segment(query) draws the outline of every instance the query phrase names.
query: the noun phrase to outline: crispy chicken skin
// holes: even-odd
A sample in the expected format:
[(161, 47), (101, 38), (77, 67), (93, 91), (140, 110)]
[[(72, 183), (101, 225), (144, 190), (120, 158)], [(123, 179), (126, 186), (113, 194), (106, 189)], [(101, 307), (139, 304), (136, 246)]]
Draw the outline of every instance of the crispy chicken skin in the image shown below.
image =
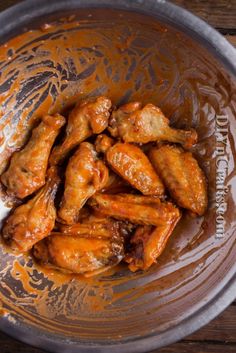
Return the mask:
[(6, 186), (9, 193), (17, 197), (22, 199), (36, 191), (45, 184), (45, 179), (49, 156), (53, 144), (58, 134), (60, 129), (65, 123), (65, 118), (58, 114), (53, 116), (47, 115), (43, 117), (41, 123), (33, 130), (31, 138), (25, 147), (20, 151), (14, 153), (11, 159), (9, 168), (1, 177), (2, 183)]
[(135, 188), (145, 195), (153, 195), (162, 196), (164, 193), (164, 186), (147, 157), (140, 148), (134, 145), (127, 143), (118, 143), (113, 146), (109, 148), (106, 154), (107, 161), (114, 171), (131, 184)]
[(110, 169), (109, 173), (109, 177), (107, 182), (103, 189), (100, 191), (108, 194), (110, 194), (129, 193), (131, 188), (129, 184), (127, 182), (112, 171)]
[(106, 153), (107, 150), (113, 145), (114, 145), (115, 141), (110, 137), (104, 134), (101, 134), (97, 136), (95, 143), (95, 148), (98, 153)]
[(93, 227), (87, 228), (88, 232), (81, 226), (73, 226), (76, 230), (75, 234), (71, 233), (53, 233), (47, 238), (35, 245), (33, 252), (36, 259), (45, 264), (50, 264), (70, 272), (87, 276), (91, 276), (100, 273), (117, 264), (124, 258), (124, 239), (117, 226), (114, 223), (112, 227), (96, 231)]
[(50, 234), (54, 226), (56, 217), (56, 210), (54, 204), (54, 199), (60, 180), (54, 167), (48, 171), (48, 178), (45, 185), (38, 192), (35, 196), (26, 203), (19, 206), (14, 211), (7, 219), (4, 225), (2, 232), (3, 237), (10, 246), (14, 249), (25, 252), (31, 249), (34, 244)]
[(81, 237), (92, 238), (100, 239), (101, 238), (110, 238), (112, 234), (118, 236), (121, 232), (123, 226), (125, 234), (125, 226), (122, 222), (109, 218), (100, 218), (92, 217), (91, 221), (90, 218), (81, 223), (77, 223), (72, 225), (60, 225), (59, 229), (61, 233), (69, 235), (77, 235)]
[(185, 152), (182, 148), (174, 146), (165, 145), (159, 148), (154, 148), (149, 152), (149, 157), (154, 167), (160, 176), (169, 191), (171, 196), (178, 206), (185, 208), (200, 216), (204, 214), (206, 210), (208, 202), (207, 197), (207, 185), (206, 178), (203, 172), (200, 168), (197, 161), (190, 152)]
[(109, 174), (107, 168), (102, 161), (98, 159), (96, 152), (93, 145), (87, 142), (82, 142), (75, 153), (70, 159), (66, 170), (65, 179), (65, 188), (63, 197), (58, 214), (58, 220), (63, 223), (70, 224), (75, 224), (78, 220), (79, 214), (81, 209), (88, 199), (97, 191), (103, 188), (107, 182)]
[(169, 124), (169, 120), (167, 119), (159, 108), (152, 104), (148, 104), (141, 108), (141, 104), (137, 102), (133, 102), (125, 105), (113, 112), (110, 121), (110, 126), (109, 130), (113, 137), (120, 137), (124, 142), (143, 143), (147, 143), (153, 141), (165, 141), (179, 143), (185, 148), (189, 148), (197, 142), (197, 135), (196, 131), (192, 129), (188, 131), (170, 128)]
[(110, 111), (112, 104), (108, 98), (102, 96), (97, 98), (86, 100), (79, 104), (73, 109), (69, 115), (68, 122), (66, 129), (66, 136), (62, 144), (54, 148), (50, 158), (50, 164), (53, 165), (60, 164), (65, 158), (71, 150), (77, 146), (83, 141), (89, 137), (93, 134), (98, 134), (107, 128), (108, 124), (108, 120), (110, 115)]
[(96, 194), (91, 199), (89, 203), (95, 210), (107, 216), (113, 217), (117, 219), (124, 220), (141, 225), (153, 225), (157, 226), (172, 222), (173, 217), (179, 217), (180, 213), (178, 209), (170, 202), (161, 202), (159, 198), (148, 196), (143, 196), (128, 194), (113, 195), (103, 194)]
[(174, 215), (172, 219), (169, 223), (155, 227), (151, 226), (139, 226), (136, 230), (134, 235), (131, 239), (130, 242), (132, 249), (126, 256), (125, 260), (129, 265), (129, 269), (134, 272), (138, 270), (147, 270), (152, 264), (156, 262), (157, 258), (161, 255), (165, 248), (168, 240), (172, 233), (176, 225), (180, 218), (180, 215)]

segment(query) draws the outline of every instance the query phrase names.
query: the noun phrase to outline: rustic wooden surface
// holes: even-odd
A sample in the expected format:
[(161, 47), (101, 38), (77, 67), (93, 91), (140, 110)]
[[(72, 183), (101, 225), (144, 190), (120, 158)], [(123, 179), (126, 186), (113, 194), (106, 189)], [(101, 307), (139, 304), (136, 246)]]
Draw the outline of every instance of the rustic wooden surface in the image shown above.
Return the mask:
[[(158, 353), (219, 353), (223, 352), (228, 353), (236, 353), (236, 301), (224, 311), (221, 315), (206, 326), (190, 336), (179, 342), (168, 347), (158, 350)], [(236, 47), (236, 0), (173, 0), (173, 2), (191, 11), (206, 21), (217, 29)], [(1, 353), (44, 353), (44, 351), (29, 346), (13, 339), (2, 333), (0, 333), (0, 341)], [(0, 11), (1, 11), (9, 6), (21, 2), (18, 0), (0, 0)]]

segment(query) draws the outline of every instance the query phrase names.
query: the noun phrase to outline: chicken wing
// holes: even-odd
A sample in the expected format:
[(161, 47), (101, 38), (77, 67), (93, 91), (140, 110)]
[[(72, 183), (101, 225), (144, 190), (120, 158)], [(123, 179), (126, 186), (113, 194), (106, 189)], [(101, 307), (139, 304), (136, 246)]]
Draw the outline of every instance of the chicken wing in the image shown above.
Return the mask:
[(192, 129), (188, 131), (170, 128), (169, 124), (169, 120), (167, 119), (159, 108), (152, 104), (148, 104), (142, 108), (139, 102), (132, 102), (134, 103), (129, 103), (121, 107), (117, 110), (113, 112), (110, 121), (110, 126), (109, 130), (112, 136), (121, 138), (124, 142), (145, 143), (153, 141), (165, 141), (179, 143), (186, 148), (189, 148), (197, 142), (197, 135), (196, 131)]
[(110, 238), (112, 233), (113, 236), (118, 236), (122, 233), (122, 229), (124, 229), (124, 234), (126, 228), (123, 222), (108, 218), (104, 219), (100, 218), (92, 217), (92, 219), (85, 220), (83, 223), (78, 223), (71, 225), (60, 225), (60, 232), (64, 234), (71, 235), (78, 235), (79, 237), (94, 238), (98, 239), (103, 238)]
[(92, 144), (87, 142), (83, 142), (71, 158), (66, 169), (65, 182), (65, 187), (63, 199), (58, 213), (59, 219), (62, 223), (73, 224), (77, 222), (78, 220), (80, 210), (89, 198), (97, 191), (103, 188), (107, 182), (109, 174), (107, 168), (102, 161), (97, 158), (97, 154)]
[(109, 194), (128, 193), (130, 192), (131, 186), (126, 181), (110, 170), (109, 173), (109, 177), (107, 182), (103, 189), (100, 191)]
[(52, 230), (54, 226), (56, 217), (56, 210), (54, 204), (54, 200), (60, 180), (58, 176), (55, 168), (50, 168), (47, 182), (37, 194), (25, 204), (23, 204), (16, 208), (6, 221), (2, 231), (3, 237), (12, 248), (18, 250), (25, 252), (31, 249), (33, 245), (48, 235)]
[(6, 186), (9, 193), (19, 198), (24, 198), (36, 191), (45, 184), (45, 179), (49, 156), (51, 149), (56, 137), (58, 134), (60, 129), (65, 123), (65, 118), (58, 114), (54, 116), (47, 115), (43, 117), (41, 123), (33, 130), (31, 138), (25, 148), (20, 151), (14, 153), (11, 159), (10, 165), (8, 169), (1, 177), (2, 183)]
[(135, 188), (137, 189), (145, 195), (153, 195), (162, 196), (164, 193), (164, 186), (147, 157), (140, 148), (131, 144), (125, 143), (118, 143), (107, 150), (106, 157), (108, 162), (115, 172), (117, 173), (127, 181)]
[(96, 194), (91, 199), (89, 203), (95, 210), (105, 215), (113, 217), (117, 219), (131, 221), (129, 222), (144, 225), (153, 225), (157, 226), (172, 222), (173, 217), (178, 217), (180, 214), (179, 210), (172, 203), (168, 202), (162, 202), (157, 198), (149, 196), (143, 196), (128, 194), (113, 195), (101, 194)]
[(150, 151), (149, 155), (151, 162), (163, 181), (169, 191), (171, 196), (179, 206), (187, 209), (198, 215), (202, 215), (205, 213), (207, 206), (207, 185), (206, 178), (203, 172), (200, 168), (197, 161), (190, 152), (186, 152), (181, 148), (174, 146), (165, 145), (160, 148), (154, 148)]
[(70, 272), (78, 274), (82, 274), (88, 277), (100, 273), (117, 264), (124, 258), (124, 241), (123, 236), (119, 233), (117, 228), (115, 232), (113, 227), (106, 229), (106, 234), (98, 237), (96, 236), (100, 234), (90, 230), (88, 234), (84, 234), (84, 229), (80, 235), (77, 226), (77, 234), (56, 233), (52, 233), (52, 235), (35, 245), (33, 252), (36, 259), (45, 264), (50, 264)]
[(83, 141), (89, 137), (93, 134), (98, 134), (102, 132), (107, 127), (110, 114), (110, 109), (112, 105), (111, 101), (105, 97), (100, 97), (90, 100), (86, 100), (79, 104), (73, 109), (69, 115), (68, 122), (66, 129), (66, 136), (62, 144), (54, 148), (50, 158), (50, 165), (54, 165), (59, 164), (62, 162), (72, 149), (79, 145)]
[(147, 270), (152, 264), (156, 262), (157, 258), (161, 255), (165, 248), (168, 240), (181, 216), (179, 215), (174, 215), (171, 222), (156, 227), (150, 226), (139, 226), (130, 241), (131, 246), (132, 250), (126, 255), (125, 260), (129, 265), (129, 269), (134, 272), (139, 269), (143, 270)]
[(113, 139), (108, 136), (104, 134), (101, 134), (97, 136), (95, 143), (95, 148), (98, 153), (106, 153), (107, 150), (115, 143)]

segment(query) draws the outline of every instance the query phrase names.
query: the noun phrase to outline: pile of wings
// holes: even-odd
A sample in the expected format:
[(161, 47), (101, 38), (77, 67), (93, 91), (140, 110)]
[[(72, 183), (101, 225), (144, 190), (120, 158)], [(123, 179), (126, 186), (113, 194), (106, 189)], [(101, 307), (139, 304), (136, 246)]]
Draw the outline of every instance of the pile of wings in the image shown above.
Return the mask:
[[(195, 130), (181, 130), (170, 127), (169, 121), (158, 107), (152, 104), (143, 105), (138, 102), (131, 102), (118, 108), (113, 108), (110, 99), (103, 97), (95, 97), (78, 103), (69, 114), (64, 134), (61, 130), (67, 120), (60, 114), (44, 116), (37, 127), (33, 129), (30, 139), (24, 148), (12, 155), (8, 169), (1, 175), (1, 181), (10, 195), (22, 200), (22, 204), (13, 210), (3, 225), (2, 235), (8, 245), (15, 251), (26, 252), (30, 251), (40, 263), (66, 271), (91, 276), (106, 270), (124, 260), (132, 271), (148, 269), (160, 256), (184, 209), (193, 215), (203, 215), (207, 207), (207, 185), (205, 176), (189, 149), (197, 142), (197, 134)], [(62, 139), (56, 139), (60, 133)]]

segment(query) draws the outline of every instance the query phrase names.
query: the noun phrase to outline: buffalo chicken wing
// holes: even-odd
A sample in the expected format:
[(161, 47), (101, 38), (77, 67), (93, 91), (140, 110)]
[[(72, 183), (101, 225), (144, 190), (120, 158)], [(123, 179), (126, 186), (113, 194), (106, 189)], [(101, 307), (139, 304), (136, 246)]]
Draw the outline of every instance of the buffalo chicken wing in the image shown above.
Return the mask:
[(130, 183), (133, 187), (137, 189), (145, 195), (153, 195), (162, 196), (164, 193), (164, 187), (162, 182), (156, 173), (153, 167), (150, 162), (146, 156), (140, 148), (131, 144), (125, 143), (118, 143), (113, 146), (109, 148), (106, 154), (107, 161), (114, 171)]
[(180, 147), (166, 145), (159, 148), (154, 148), (150, 151), (149, 155), (151, 162), (163, 181), (169, 191), (171, 196), (178, 206), (185, 208), (198, 215), (202, 215), (205, 213), (207, 206), (207, 185), (205, 176), (203, 172), (200, 168), (197, 161), (190, 152), (186, 152)]
[(27, 145), (20, 151), (14, 153), (11, 160), (9, 168), (1, 177), (2, 183), (6, 186), (9, 193), (19, 198), (24, 198), (37, 190), (44, 185), (49, 156), (53, 144), (58, 134), (60, 129), (65, 123), (65, 118), (58, 114), (54, 116), (47, 115), (43, 117), (41, 123), (33, 130), (32, 135)]
[(87, 142), (83, 142), (71, 158), (66, 169), (65, 182), (65, 188), (63, 198), (58, 213), (59, 219), (62, 223), (73, 224), (78, 221), (79, 214), (81, 209), (88, 199), (98, 191), (104, 187), (108, 180), (108, 170), (102, 161), (98, 159), (97, 154), (92, 144)]
[(54, 227), (56, 216), (56, 210), (54, 205), (54, 201), (56, 193), (60, 180), (57, 174), (57, 171), (54, 167), (49, 170), (47, 182), (39, 192), (31, 199), (27, 203), (23, 204), (16, 208), (6, 221), (2, 231), (3, 237), (12, 248), (18, 250), (25, 252), (31, 249), (33, 245), (45, 237), (48, 236)]
[(167, 119), (159, 108), (152, 104), (148, 104), (142, 108), (138, 102), (132, 102), (134, 103), (129, 103), (121, 107), (117, 110), (113, 112), (110, 121), (110, 131), (113, 137), (120, 137), (124, 142), (141, 143), (147, 143), (153, 141), (165, 141), (179, 143), (186, 148), (190, 148), (197, 140), (197, 135), (194, 129), (188, 131), (184, 130), (174, 129), (169, 126), (169, 120)]
[(156, 227), (150, 226), (139, 226), (136, 230), (134, 235), (131, 239), (130, 242), (132, 250), (127, 254), (125, 260), (129, 265), (129, 269), (134, 272), (139, 269), (143, 270), (147, 270), (152, 264), (156, 262), (157, 258), (161, 255), (165, 248), (166, 244), (176, 225), (180, 218), (180, 215), (175, 214), (171, 221), (164, 224)]
[(108, 98), (104, 97), (99, 97), (95, 99), (86, 100), (79, 104), (73, 109), (69, 115), (68, 122), (66, 129), (66, 136), (62, 144), (54, 148), (50, 158), (50, 164), (53, 165), (59, 164), (62, 162), (72, 149), (79, 145), (80, 143), (89, 137), (93, 134), (99, 134), (107, 127), (110, 114), (111, 102)]
[(92, 197), (89, 203), (94, 209), (107, 216), (113, 217), (122, 220), (126, 220), (132, 223), (143, 225), (153, 225), (157, 226), (172, 222), (173, 217), (178, 217), (180, 214), (179, 210), (170, 202), (163, 202), (159, 199), (154, 197), (148, 196), (143, 196), (128, 194), (113, 195), (103, 194), (97, 194)]
[(100, 273), (117, 264), (124, 258), (124, 238), (118, 222), (115, 222), (102, 226), (101, 222), (97, 230), (93, 225), (88, 226), (76, 225), (71, 227), (67, 234), (65, 226), (62, 233), (53, 233), (47, 238), (35, 245), (33, 252), (35, 257), (42, 262), (49, 265), (53, 265), (67, 271), (88, 276), (94, 275)]

